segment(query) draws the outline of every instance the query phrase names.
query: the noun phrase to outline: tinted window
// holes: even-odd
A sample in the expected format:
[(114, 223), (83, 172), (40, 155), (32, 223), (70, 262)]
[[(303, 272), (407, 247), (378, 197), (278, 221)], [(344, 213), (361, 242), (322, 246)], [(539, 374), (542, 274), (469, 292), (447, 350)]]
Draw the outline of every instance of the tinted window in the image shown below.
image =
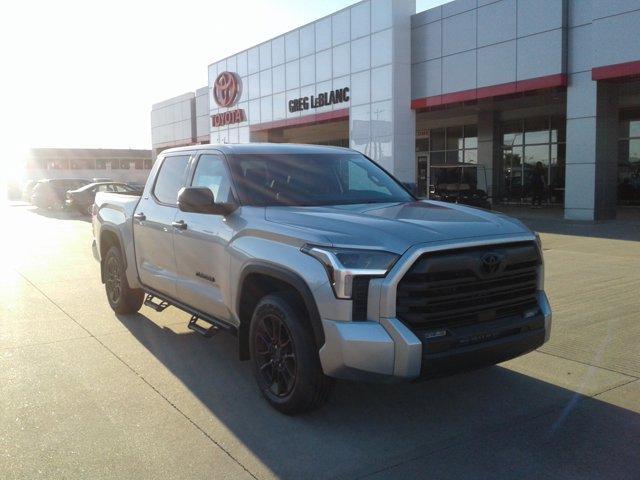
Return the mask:
[(158, 174), (154, 188), (154, 195), (160, 202), (170, 204), (176, 204), (178, 192), (183, 185), (188, 164), (189, 155), (183, 156), (171, 156), (165, 158)]
[(326, 154), (246, 155), (230, 155), (230, 165), (241, 202), (246, 205), (264, 206), (269, 205), (332, 205), (366, 203), (405, 202), (414, 199), (396, 181), (371, 161), (359, 154)]
[(207, 154), (199, 158), (192, 184), (195, 187), (204, 187), (208, 188), (213, 192), (215, 201), (221, 203), (225, 203), (230, 201), (230, 183), (229, 176), (225, 167), (223, 158), (219, 155)]

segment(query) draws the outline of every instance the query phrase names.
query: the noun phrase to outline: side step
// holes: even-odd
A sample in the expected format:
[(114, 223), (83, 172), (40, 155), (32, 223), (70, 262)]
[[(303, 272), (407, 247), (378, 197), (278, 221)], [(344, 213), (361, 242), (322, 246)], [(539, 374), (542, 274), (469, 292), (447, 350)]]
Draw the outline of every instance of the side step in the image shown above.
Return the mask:
[[(213, 336), (219, 332), (219, 328), (215, 325), (211, 323), (206, 319), (193, 315), (190, 320), (188, 326), (189, 329), (203, 336), (204, 337), (209, 338)], [(209, 325), (208, 327), (203, 326), (197, 323), (199, 319), (201, 320)]]
[(155, 297), (151, 294), (147, 294), (144, 303), (144, 305), (149, 307), (158, 312), (162, 312), (171, 305), (169, 302), (162, 300), (159, 303), (154, 301)]

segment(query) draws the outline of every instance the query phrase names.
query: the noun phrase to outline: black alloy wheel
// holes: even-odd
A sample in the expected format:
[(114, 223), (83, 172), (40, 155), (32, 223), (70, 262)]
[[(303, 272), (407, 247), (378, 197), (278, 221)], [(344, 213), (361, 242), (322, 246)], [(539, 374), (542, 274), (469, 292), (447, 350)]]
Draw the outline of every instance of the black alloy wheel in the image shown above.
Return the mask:
[(135, 289), (131, 288), (126, 277), (125, 266), (122, 253), (116, 245), (109, 248), (103, 262), (103, 278), (105, 285), (105, 289), (108, 301), (112, 310), (119, 314), (130, 314), (139, 311), (144, 301), (144, 292), (139, 289)]
[(292, 335), (288, 328), (281, 319), (274, 315), (269, 315), (262, 318), (257, 326), (257, 332), (254, 339), (255, 343), (254, 350), (258, 369), (264, 381), (271, 393), (279, 397), (286, 397), (292, 392), (295, 385), (297, 367), (295, 349), (292, 339)]
[(319, 350), (304, 303), (296, 293), (290, 291), (267, 294), (259, 301), (254, 310), (249, 329), (249, 344), (254, 374), (261, 393), (271, 406), (282, 413), (289, 415), (308, 412), (318, 408), (327, 401), (333, 385), (332, 379), (324, 374), (319, 357)]
[(122, 279), (120, 263), (116, 256), (110, 256), (107, 260), (105, 267), (105, 283), (107, 295), (111, 303), (115, 304), (119, 303), (122, 292), (121, 277)]

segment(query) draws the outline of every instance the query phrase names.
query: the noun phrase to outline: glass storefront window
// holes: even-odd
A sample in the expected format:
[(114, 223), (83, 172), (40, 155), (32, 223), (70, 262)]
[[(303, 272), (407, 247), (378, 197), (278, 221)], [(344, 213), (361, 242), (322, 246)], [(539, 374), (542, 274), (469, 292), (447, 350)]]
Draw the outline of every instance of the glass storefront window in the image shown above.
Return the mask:
[(546, 117), (540, 119), (529, 119), (525, 120), (525, 135), (524, 139), (525, 143), (530, 145), (535, 144), (548, 144), (550, 140), (550, 127), (548, 118)]
[(477, 149), (465, 149), (464, 154), (464, 162), (467, 163), (477, 163), (478, 160), (477, 155)]
[(505, 147), (519, 145), (523, 145), (523, 129), (522, 122), (512, 122), (503, 124), (502, 128), (503, 134), (503, 144)]
[(430, 160), (431, 164), (444, 164), (445, 162), (445, 152), (432, 152), (430, 155)]
[(429, 146), (430, 142), (429, 138), (416, 138), (416, 151), (421, 152), (428, 152), (429, 150)]
[(551, 117), (551, 143), (564, 143), (566, 140), (566, 119), (563, 117)]
[(430, 142), (431, 140), (430, 150), (435, 151), (440, 151), (445, 150), (445, 128), (439, 129), (432, 129), (430, 132)]
[(465, 135), (464, 144), (465, 149), (473, 148), (477, 148), (478, 144), (477, 131), (477, 126), (464, 126), (464, 137)]
[(618, 144), (618, 203), (622, 205), (640, 205), (640, 110), (621, 111), (620, 120), (620, 138)]
[(463, 127), (448, 127), (446, 130), (446, 150), (456, 150), (463, 149)]
[[(446, 163), (449, 164), (454, 164), (459, 162), (459, 152), (456, 150), (451, 150), (446, 152), (445, 151), (446, 157)], [(462, 151), (460, 151), (461, 155)]]
[(535, 187), (535, 178), (538, 173), (542, 174), (544, 182), (542, 196), (544, 202), (551, 203), (562, 203), (564, 199), (565, 171), (565, 117), (540, 117), (509, 122), (502, 125), (503, 150), (502, 161), (502, 174), (498, 184), (497, 193), (499, 199), (506, 202), (528, 203), (539, 192)]
[[(453, 175), (459, 169), (442, 168), (443, 165), (458, 165), (464, 163), (477, 164), (477, 150), (478, 142), (476, 125), (460, 125), (443, 128), (427, 129), (418, 129), (416, 133), (416, 151), (419, 152), (417, 166), (418, 191), (424, 196), (432, 186), (442, 183), (447, 175)], [(478, 169), (472, 166), (474, 172)]]

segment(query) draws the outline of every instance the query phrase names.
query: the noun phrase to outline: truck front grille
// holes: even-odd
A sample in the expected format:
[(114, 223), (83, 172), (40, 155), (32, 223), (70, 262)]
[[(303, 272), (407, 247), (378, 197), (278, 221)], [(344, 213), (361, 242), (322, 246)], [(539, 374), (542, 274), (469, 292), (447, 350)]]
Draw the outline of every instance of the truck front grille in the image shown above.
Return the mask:
[(419, 329), (466, 325), (519, 314), (536, 307), (537, 273), (540, 260), (535, 242), (519, 243), (478, 247), (423, 254), (398, 283), (396, 306), (397, 316), (414, 329)]

